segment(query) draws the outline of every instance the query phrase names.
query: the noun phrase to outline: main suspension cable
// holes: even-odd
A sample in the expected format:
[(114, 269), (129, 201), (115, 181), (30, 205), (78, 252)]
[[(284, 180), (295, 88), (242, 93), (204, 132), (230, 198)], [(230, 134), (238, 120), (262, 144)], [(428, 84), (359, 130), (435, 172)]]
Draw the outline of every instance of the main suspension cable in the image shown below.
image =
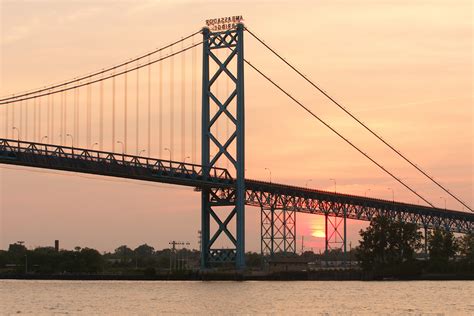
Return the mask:
[[(93, 80), (82, 83), (69, 87), (64, 88), (51, 92), (44, 93), (37, 95), (31, 96), (27, 96), (23, 98), (8, 101), (4, 101), (0, 100), (0, 105), (8, 104), (13, 102), (17, 102), (41, 97), (62, 92), (89, 85), (110, 79), (111, 78), (119, 76), (156, 63), (172, 57), (202, 44), (204, 42), (202, 41), (195, 44), (190, 45), (183, 49), (173, 53), (171, 53), (165, 56), (143, 64), (141, 64), (138, 66), (114, 73), (110, 75)], [(85, 77), (86, 79), (90, 77)]]
[(245, 58), (244, 61), (253, 69), (273, 85), (312, 116), (338, 136), (351, 146), (368, 159), (386, 173), (414, 194), (435, 209), (435, 206), (430, 202), (405, 183), (399, 178), (389, 171), (348, 139), (327, 123), (289, 93), (274, 81), (270, 78), (248, 61)]
[(302, 73), (279, 54), (256, 35), (247, 28), (245, 28), (247, 32), (255, 38), (259, 42), (294, 71), (301, 77), (347, 114), (359, 124), (362, 126), (374, 136), (388, 147), (404, 160), (430, 180), (440, 188), (469, 210), (472, 211), (474, 210), (459, 198), (452, 193), (445, 187), (428, 174), (409, 159), (393, 146), (386, 141), (378, 134), (374, 131), (348, 110), (344, 106), (338, 102), (326, 92), (306, 76)]
[(121, 63), (117, 65), (110, 67), (88, 74), (82, 76), (77, 78), (60, 83), (33, 90), (26, 91), (18, 94), (14, 94), (7, 97), (0, 98), (1, 105), (8, 100), (22, 98), (31, 95), (40, 93), (49, 90), (51, 90), (78, 82), (82, 81), (82, 80), (97, 76), (133, 63), (162, 51), (188, 39), (203, 31), (200, 30), (178, 40), (163, 47), (159, 48), (140, 56)]

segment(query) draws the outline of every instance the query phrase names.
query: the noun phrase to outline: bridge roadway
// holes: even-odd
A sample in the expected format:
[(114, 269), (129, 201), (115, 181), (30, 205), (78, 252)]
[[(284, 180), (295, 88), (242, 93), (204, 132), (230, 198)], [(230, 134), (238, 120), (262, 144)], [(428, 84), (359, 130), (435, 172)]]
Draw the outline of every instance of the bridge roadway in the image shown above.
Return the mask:
[[(210, 190), (214, 199), (223, 199), (231, 202), (233, 194), (234, 180), (226, 169), (211, 167), (208, 176), (204, 166), (194, 164), (94, 150), (0, 138), (0, 163), (40, 168), (84, 173), (188, 186), (201, 189), (206, 188)], [(429, 229), (440, 227), (454, 232), (467, 233), (474, 231), (474, 213), (443, 209), (345, 194), (298, 187), (249, 179), (245, 181), (246, 187), (246, 205), (270, 209), (278, 209), (315, 214), (341, 217), (345, 216), (349, 219), (368, 221), (375, 216), (382, 215), (416, 224), (420, 227)]]

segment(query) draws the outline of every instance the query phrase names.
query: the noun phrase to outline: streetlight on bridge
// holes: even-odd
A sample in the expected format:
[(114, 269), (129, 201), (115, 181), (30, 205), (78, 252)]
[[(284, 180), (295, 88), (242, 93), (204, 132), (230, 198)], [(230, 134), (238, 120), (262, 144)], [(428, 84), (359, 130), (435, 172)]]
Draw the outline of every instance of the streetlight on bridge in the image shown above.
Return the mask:
[(70, 137), (71, 139), (71, 146), (73, 149), (74, 145), (74, 139), (73, 135), (72, 135), (68, 133), (67, 132), (66, 137)]
[(125, 156), (124, 148), (124, 143), (121, 141), (117, 141), (118, 144), (121, 144), (122, 154), (122, 161), (124, 161), (124, 154)]
[(272, 181), (272, 173), (270, 169), (271, 168), (265, 168), (265, 171), (266, 169), (269, 173), (270, 179), (270, 184)]
[(170, 156), (170, 161), (172, 161), (172, 152), (170, 148), (164, 148), (164, 150), (169, 152)]
[(305, 187), (308, 188), (308, 183), (312, 181), (312, 179), (308, 179), (305, 184)]
[(15, 129), (17, 132), (17, 137), (18, 135), (17, 140), (19, 144), (20, 141), (20, 137), (21, 139), (20, 135), (20, 131), (17, 127), (13, 126), (12, 128), (13, 132)]
[(365, 190), (364, 196), (367, 197), (367, 192), (372, 190), (370, 189), (366, 189), (368, 190)]
[(335, 182), (334, 183), (334, 192), (336, 195), (337, 190), (336, 189), (336, 179), (331, 178), (331, 179), (328, 180)]

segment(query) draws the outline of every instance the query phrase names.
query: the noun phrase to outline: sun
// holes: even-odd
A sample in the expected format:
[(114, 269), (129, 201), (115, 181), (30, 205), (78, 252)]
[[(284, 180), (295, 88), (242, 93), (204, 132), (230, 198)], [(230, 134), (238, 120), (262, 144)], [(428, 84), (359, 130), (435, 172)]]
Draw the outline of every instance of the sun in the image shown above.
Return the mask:
[(314, 237), (319, 238), (324, 238), (325, 236), (325, 232), (323, 230), (317, 229), (315, 230), (310, 234)]

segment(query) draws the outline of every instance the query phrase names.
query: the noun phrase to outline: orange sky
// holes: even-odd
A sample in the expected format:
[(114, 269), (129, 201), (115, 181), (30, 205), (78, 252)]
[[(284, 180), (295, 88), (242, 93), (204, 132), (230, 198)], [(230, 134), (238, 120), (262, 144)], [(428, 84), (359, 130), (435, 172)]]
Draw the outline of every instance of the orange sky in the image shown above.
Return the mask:
[[(1, 73), (0, 96), (60, 81), (114, 64), (161, 46), (202, 27), (206, 18), (242, 14), (248, 26), (383, 136), (469, 204), (473, 206), (473, 173), (472, 10), (471, 1), (406, 1), (235, 1), (231, 3), (208, 1), (123, 1), (118, 3), (106, 1), (5, 1), (1, 2)], [(64, 247), (71, 248), (78, 245), (110, 250), (122, 244), (133, 246), (146, 242), (157, 248), (167, 247), (169, 240), (189, 241), (196, 248), (200, 209), (199, 196), (192, 189), (66, 173), (0, 166), (0, 218), (1, 222), (0, 247), (5, 248), (13, 241), (25, 240), (28, 246), (52, 244), (54, 239), (60, 239)], [(246, 68), (246, 165), (248, 178), (268, 179), (267, 167), (272, 170), (273, 181), (303, 186), (309, 181), (309, 187), (333, 190), (332, 178), (337, 179), (337, 192), (366, 195), (390, 200), (394, 188), (395, 199), (415, 203), (417, 199), (265, 82), (252, 69)], [(317, 113), (440, 207), (444, 207), (443, 193), (394, 156), (342, 113), (262, 49), (250, 36), (245, 35), (246, 58), (258, 65)], [(320, 217), (300, 215), (298, 219), (298, 244), (303, 234), (307, 247), (322, 247), (322, 238), (311, 237), (312, 230), (324, 228)], [(247, 250), (259, 250), (259, 210), (247, 208)], [(362, 224), (352, 222), (348, 233), (354, 241)], [(446, 207), (461, 210), (461, 206), (448, 198)], [(0, 137), (4, 136), (4, 118), (0, 123)]]

